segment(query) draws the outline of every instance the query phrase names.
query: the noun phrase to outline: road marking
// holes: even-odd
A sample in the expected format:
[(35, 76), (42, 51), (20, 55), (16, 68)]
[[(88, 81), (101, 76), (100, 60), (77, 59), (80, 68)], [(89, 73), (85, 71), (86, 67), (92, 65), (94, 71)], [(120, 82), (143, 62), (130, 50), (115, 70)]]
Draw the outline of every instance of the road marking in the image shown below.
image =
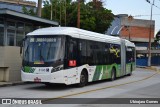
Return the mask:
[(42, 103), (49, 101), (58, 99), (72, 96), (83, 94), (97, 91), (105, 89), (112, 88), (120, 86), (129, 84), (142, 81), (146, 80), (152, 77), (157, 74), (159, 73), (157, 72), (153, 74), (152, 75), (142, 79), (134, 81), (129, 82), (116, 85), (108, 86), (104, 87), (91, 90), (81, 92), (70, 94), (57, 97), (52, 98), (48, 98), (44, 100), (42, 100)]

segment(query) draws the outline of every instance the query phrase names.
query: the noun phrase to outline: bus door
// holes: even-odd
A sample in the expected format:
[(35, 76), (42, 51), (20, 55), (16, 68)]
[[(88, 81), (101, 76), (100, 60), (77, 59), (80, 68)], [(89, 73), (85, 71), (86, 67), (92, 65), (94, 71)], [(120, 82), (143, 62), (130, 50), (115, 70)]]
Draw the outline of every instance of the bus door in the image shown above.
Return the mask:
[(121, 75), (125, 75), (126, 73), (126, 51), (125, 40), (123, 38), (121, 41)]
[(77, 39), (76, 38), (68, 37), (67, 38), (67, 47), (66, 45), (67, 50), (66, 48), (68, 54), (67, 57), (67, 64), (68, 62), (67, 67), (66, 73), (67, 75), (69, 84), (71, 83), (69, 82), (75, 83), (76, 77), (78, 74), (78, 69), (77, 64), (78, 66), (78, 59), (77, 61), (78, 57), (78, 51), (77, 44), (78, 46)]

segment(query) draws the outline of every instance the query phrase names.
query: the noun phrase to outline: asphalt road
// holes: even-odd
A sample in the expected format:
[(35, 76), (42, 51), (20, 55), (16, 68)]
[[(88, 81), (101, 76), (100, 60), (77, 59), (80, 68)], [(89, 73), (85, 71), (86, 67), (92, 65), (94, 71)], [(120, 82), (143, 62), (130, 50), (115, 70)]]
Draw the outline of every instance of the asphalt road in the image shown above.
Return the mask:
[[(140, 98), (160, 98), (160, 74), (149, 70), (139, 68), (134, 71), (132, 76), (126, 76), (122, 78), (118, 78), (118, 79), (112, 82), (110, 81), (102, 81), (90, 83), (86, 86), (81, 88), (78, 88), (74, 85), (70, 86), (60, 85), (54, 85), (51, 87), (47, 87), (43, 84), (32, 84), (20, 85), (5, 87), (1, 87), (0, 90), (0, 98), (47, 98), (43, 100), (42, 99), (42, 103), (61, 103), (54, 106), (67, 107), (82, 107), (87, 106), (96, 107), (103, 106), (114, 107), (118, 105), (116, 104), (111, 105), (109, 104), (105, 105), (106, 99), (107, 98), (131, 98), (129, 99)], [(141, 105), (137, 105), (146, 107), (155, 106), (159, 107), (159, 105), (157, 104), (152, 104), (154, 105), (149, 104), (145, 104)], [(133, 104), (126, 105), (122, 104), (118, 104), (119, 107), (129, 106), (131, 107), (136, 105)], [(17, 107), (23, 106), (21, 105), (1, 105), (7, 107), (13, 106)], [(49, 104), (49, 105), (46, 104), (42, 106), (44, 106), (49, 107), (47, 106), (53, 107), (53, 105)], [(22, 105), (27, 107), (31, 107), (34, 105)], [(70, 101), (65, 102), (63, 98), (68, 98), (66, 99)], [(79, 101), (78, 104), (73, 104), (71, 103), (76, 103), (77, 99)], [(34, 106), (38, 107), (41, 105), (35, 105)], [(122, 103), (123, 102), (127, 99), (123, 99)], [(99, 103), (105, 103), (103, 104), (97, 104)]]

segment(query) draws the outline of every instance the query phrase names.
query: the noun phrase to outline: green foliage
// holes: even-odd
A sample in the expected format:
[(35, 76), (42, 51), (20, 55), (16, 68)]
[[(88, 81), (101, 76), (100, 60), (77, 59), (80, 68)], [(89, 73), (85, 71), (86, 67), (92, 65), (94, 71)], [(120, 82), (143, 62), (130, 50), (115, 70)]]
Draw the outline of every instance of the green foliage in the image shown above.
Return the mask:
[[(100, 33), (104, 33), (109, 27), (110, 26), (113, 19), (113, 15), (111, 11), (103, 7), (103, 3), (101, 1), (97, 1), (93, 0), (93, 2), (90, 2), (86, 3), (85, 0), (81, 0), (81, 4), (80, 5), (81, 7), (80, 12), (81, 10), (80, 17), (80, 23), (81, 29), (89, 30), (92, 31)], [(47, 1), (49, 0), (44, 0), (43, 2), (42, 17), (44, 18), (51, 19), (51, 5), (52, 7), (52, 11), (53, 17), (52, 15), (52, 20), (59, 21), (57, 22), (61, 23), (61, 26), (65, 26), (65, 22), (66, 24), (66, 26), (76, 27), (77, 25), (77, 14), (78, 0), (73, 2), (71, 1), (73, 0), (66, 0), (66, 2), (65, 4), (65, 0), (53, 0)], [(65, 17), (66, 16), (66, 23), (65, 21)], [(66, 15), (65, 15), (65, 11), (66, 11)], [(52, 6), (51, 4), (52, 2)]]
[(23, 13), (28, 15), (35, 16), (36, 16), (36, 13), (35, 13), (33, 8), (32, 8), (28, 10), (24, 5), (22, 8)]
[(155, 42), (158, 44), (160, 44), (160, 30), (159, 30), (156, 35)]

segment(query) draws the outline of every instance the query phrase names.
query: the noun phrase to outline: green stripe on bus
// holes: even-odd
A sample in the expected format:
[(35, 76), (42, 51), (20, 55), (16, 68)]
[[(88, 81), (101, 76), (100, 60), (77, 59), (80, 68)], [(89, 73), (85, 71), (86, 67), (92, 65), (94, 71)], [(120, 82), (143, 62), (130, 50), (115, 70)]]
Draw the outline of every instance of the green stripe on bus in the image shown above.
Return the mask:
[(96, 66), (96, 67), (92, 81), (94, 81), (106, 79), (111, 78), (111, 72), (113, 67), (115, 67), (115, 68), (117, 72), (117, 76), (120, 76), (120, 70), (119, 69), (121, 68), (117, 68), (121, 66), (115, 63), (111, 65), (100, 65)]

